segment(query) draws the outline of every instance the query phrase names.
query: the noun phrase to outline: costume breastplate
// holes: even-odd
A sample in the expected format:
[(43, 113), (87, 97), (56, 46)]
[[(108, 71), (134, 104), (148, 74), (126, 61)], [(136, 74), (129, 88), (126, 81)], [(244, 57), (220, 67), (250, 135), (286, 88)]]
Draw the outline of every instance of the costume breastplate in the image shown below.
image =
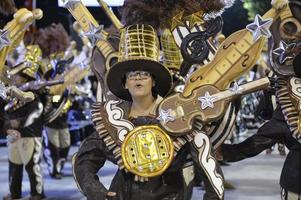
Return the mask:
[[(92, 117), (97, 131), (109, 150), (113, 153), (118, 165), (120, 169), (124, 169), (126, 171), (130, 171), (136, 175), (134, 180), (145, 181), (150, 177), (162, 174), (167, 168), (180, 149), (186, 144), (187, 140), (181, 137), (176, 138), (173, 140), (157, 126), (158, 120), (152, 117), (139, 117), (134, 119), (128, 120), (128, 107), (122, 101), (110, 101), (105, 104), (93, 104)], [(161, 163), (165, 166), (163, 171), (156, 172), (155, 170)], [(131, 161), (134, 166), (129, 166), (129, 161)], [(128, 170), (135, 168), (136, 172), (133, 170)], [(139, 173), (143, 170), (144, 174)], [(145, 161), (149, 158), (149, 162)], [(131, 150), (135, 153), (130, 153)]]

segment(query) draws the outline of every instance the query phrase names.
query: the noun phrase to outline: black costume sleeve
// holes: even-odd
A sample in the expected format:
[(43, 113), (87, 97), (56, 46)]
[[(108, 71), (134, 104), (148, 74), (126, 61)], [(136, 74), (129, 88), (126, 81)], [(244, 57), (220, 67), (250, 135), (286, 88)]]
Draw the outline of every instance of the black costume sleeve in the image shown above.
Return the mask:
[(247, 158), (255, 156), (260, 153), (264, 150), (271, 147), (277, 142), (279, 142), (283, 140), (285, 134), (290, 134), (290, 131), (286, 123), (280, 107), (278, 107), (274, 112), (271, 120), (270, 120), (258, 129), (258, 133), (250, 137), (241, 143), (237, 144), (222, 144), (222, 151), (224, 161), (233, 162), (238, 161)]
[(43, 125), (42, 113), (44, 108), (43, 105), (38, 97), (36, 97), (34, 102), (28, 104), (32, 104), (30, 105), (22, 110), (22, 109), (19, 111), (21, 115), (24, 115), (24, 119), (30, 121), (29, 125), (23, 126), (17, 129), (21, 134), (22, 137), (41, 137), (42, 133)]
[(106, 154), (108, 153), (106, 147), (104, 143), (101, 139), (96, 132), (85, 139), (81, 145), (77, 154), (75, 160), (73, 164), (73, 173), (75, 179), (83, 193), (87, 198), (88, 200), (101, 199), (106, 199), (107, 190), (104, 186), (99, 180), (97, 173), (103, 166), (107, 158)]
[(38, 119), (34, 121), (31, 125), (21, 128), (17, 129), (21, 134), (22, 137), (41, 137), (42, 133), (43, 125), (43, 121), (40, 119)]

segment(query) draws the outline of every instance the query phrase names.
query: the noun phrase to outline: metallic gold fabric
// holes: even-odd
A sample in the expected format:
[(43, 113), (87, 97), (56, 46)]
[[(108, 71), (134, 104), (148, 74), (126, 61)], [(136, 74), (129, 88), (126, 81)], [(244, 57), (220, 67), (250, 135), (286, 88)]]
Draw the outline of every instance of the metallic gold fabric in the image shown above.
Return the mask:
[(145, 60), (149, 60), (158, 61), (160, 53), (159, 49), (159, 41), (156, 33), (153, 27), (152, 27), (148, 25), (131, 25), (121, 30), (121, 35), (119, 49), (119, 55), (118, 62), (120, 62), (130, 60), (136, 60), (140, 59)]
[(163, 55), (162, 57), (163, 65), (169, 69), (177, 71), (179, 71), (183, 60), (180, 49), (177, 46), (172, 34), (169, 29), (165, 29), (162, 35), (161, 36), (161, 44)]
[(144, 177), (151, 177), (161, 175), (169, 166), (173, 159), (174, 150), (173, 147), (173, 143), (169, 136), (160, 128), (157, 126), (141, 126), (136, 128), (127, 135), (122, 145), (122, 158), (126, 168), (131, 172), (137, 175)]

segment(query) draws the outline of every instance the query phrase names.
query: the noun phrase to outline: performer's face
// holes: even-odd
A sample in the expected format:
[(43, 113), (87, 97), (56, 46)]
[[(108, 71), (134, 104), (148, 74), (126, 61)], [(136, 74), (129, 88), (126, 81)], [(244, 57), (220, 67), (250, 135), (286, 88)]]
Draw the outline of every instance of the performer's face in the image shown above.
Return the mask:
[(150, 73), (146, 71), (132, 71), (128, 73), (127, 73), (126, 77), (125, 88), (129, 90), (129, 92), (133, 98), (137, 97), (141, 97), (148, 96), (152, 94), (152, 87), (154, 86), (154, 82)]

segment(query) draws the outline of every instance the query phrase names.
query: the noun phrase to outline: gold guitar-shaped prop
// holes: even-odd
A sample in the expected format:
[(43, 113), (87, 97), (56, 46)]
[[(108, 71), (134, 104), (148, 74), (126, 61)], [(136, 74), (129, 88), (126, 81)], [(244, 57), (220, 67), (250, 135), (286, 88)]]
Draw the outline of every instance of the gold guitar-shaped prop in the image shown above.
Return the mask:
[(6, 101), (9, 101), (14, 100), (14, 101), (18, 100), (23, 102), (27, 102), (31, 101), (35, 99), (35, 97), (33, 93), (29, 91), (25, 92), (15, 86), (5, 87), (4, 82), (3, 84), (0, 80), (0, 98)]
[(24, 34), (26, 30), (34, 21), (42, 18), (43, 14), (42, 10), (40, 9), (35, 9), (32, 11), (30, 11), (25, 8), (20, 8), (14, 15), (14, 19), (7, 23), (3, 30), (0, 30), (0, 71), (2, 71), (8, 54), (9, 53), (17, 47), (17, 46), (23, 38)]
[(160, 120), (161, 126), (171, 134), (176, 136), (183, 135), (187, 134), (193, 127), (193, 122), (196, 117), (202, 121), (202, 122), (207, 123), (214, 121), (221, 117), (225, 111), (229, 102), (230, 102), (236, 97), (256, 91), (268, 88), (270, 82), (268, 78), (263, 78), (239, 86), (236, 84), (232, 87), (226, 90), (221, 91), (216, 87), (212, 85), (205, 85), (199, 88), (195, 89), (191, 95), (187, 98), (181, 97), (181, 93), (176, 94), (168, 97), (159, 105), (158, 109), (159, 115), (158, 119)]
[(75, 87), (75, 84), (80, 81), (86, 76), (89, 74), (90, 70), (90, 66), (87, 64), (82, 63), (81, 66), (71, 64), (71, 68), (67, 71), (64, 73), (56, 76), (55, 79), (56, 81), (63, 80), (65, 81), (62, 84), (56, 85), (50, 87), (50, 94), (55, 95), (62, 95), (66, 88), (72, 89), (72, 87)]
[[(226, 107), (230, 100), (236, 96), (245, 94), (268, 87), (268, 79), (261, 79), (257, 81), (249, 83), (243, 86), (236, 86), (227, 90), (226, 89), (233, 81), (249, 70), (259, 58), (267, 37), (271, 36), (269, 29), (272, 23), (272, 19), (274, 19), (280, 15), (285, 11), (285, 7), (282, 9), (271, 8), (263, 17), (257, 15), (254, 22), (246, 27), (247, 28), (234, 33), (224, 40), (220, 46), (213, 60), (209, 63), (192, 74), (186, 83), (183, 93), (177, 93), (166, 98), (160, 104), (158, 109), (159, 113), (159, 117), (162, 127), (172, 134), (179, 135), (188, 133), (192, 128), (194, 119), (197, 118), (206, 123), (219, 119), (223, 114)], [(232, 92), (236, 90), (240, 92)]]
[[(286, 10), (285, 8), (277, 10), (275, 7), (271, 9), (261, 18), (258, 14), (256, 17), (255, 22), (247, 26), (248, 27), (232, 34), (227, 38), (224, 41), (220, 46), (213, 60), (193, 73), (186, 82), (183, 92), (183, 97), (187, 97), (197, 88), (208, 84), (213, 85), (220, 90), (224, 90), (236, 79), (251, 69), (259, 58), (263, 49), (269, 30), (267, 30), (272, 23), (273, 20)], [(263, 32), (266, 37), (264, 37), (257, 35), (256, 31)], [(251, 30), (255, 28), (258, 30)]]
[[(185, 134), (191, 130), (193, 121), (195, 117), (200, 118), (202, 122), (206, 123), (220, 118), (223, 114), (231, 97), (237, 95), (226, 89), (230, 84), (233, 81), (251, 68), (255, 63), (259, 57), (265, 42), (265, 37), (259, 37), (254, 41), (252, 34), (246, 28), (230, 35), (220, 46), (215, 56), (212, 61), (192, 74), (190, 78), (188, 79), (184, 88), (183, 93), (176, 93), (164, 99), (159, 106), (159, 113), (162, 127), (173, 134)], [(209, 104), (209, 108), (203, 106), (206, 102)], [(257, 86), (252, 84), (252, 88)], [(251, 92), (248, 88), (246, 92)], [(245, 90), (240, 92), (245, 94)], [(225, 90), (225, 91), (220, 93), (218, 92)]]
[(109, 6), (102, 0), (97, 0), (99, 4), (110, 19), (112, 23), (118, 31), (119, 30), (123, 28), (123, 24), (120, 21), (112, 11), (113, 10), (110, 10)]
[(100, 26), (93, 16), (91, 14), (89, 11), (83, 4), (80, 0), (63, 0), (65, 6), (76, 20), (78, 22), (85, 34), (90, 40), (93, 46), (95, 45), (98, 48), (105, 58), (106, 61), (105, 66), (107, 70), (109, 69), (113, 62), (117, 59), (118, 55), (118, 54), (107, 40), (108, 34), (107, 32), (103, 30), (103, 26)]
[(251, 69), (256, 62), (260, 55), (265, 42), (265, 38), (260, 38), (254, 43), (251, 33), (247, 30), (242, 30), (233, 34), (226, 39), (222, 44), (218, 50), (213, 60), (208, 64), (202, 68), (193, 73), (189, 79), (186, 83), (183, 93), (183, 97), (188, 97), (192, 92), (194, 90), (198, 87), (209, 84), (212, 85), (221, 90), (226, 89), (232, 81), (233, 81), (244, 73)]

